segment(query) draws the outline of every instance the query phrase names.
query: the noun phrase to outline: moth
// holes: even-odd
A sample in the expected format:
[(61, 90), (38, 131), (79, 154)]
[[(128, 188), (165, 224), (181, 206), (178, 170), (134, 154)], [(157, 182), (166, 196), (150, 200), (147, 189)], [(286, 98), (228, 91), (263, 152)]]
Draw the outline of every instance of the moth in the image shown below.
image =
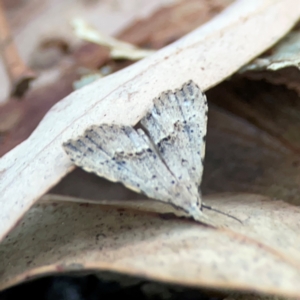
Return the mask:
[(153, 199), (168, 203), (192, 217), (197, 221), (208, 224), (213, 224), (203, 212), (205, 206), (202, 202), (200, 188), (202, 177), (205, 152), (208, 106), (206, 96), (201, 91), (197, 84), (192, 81), (188, 81), (180, 88), (173, 91), (166, 91), (153, 100), (153, 107), (141, 120), (142, 128), (136, 130), (132, 127), (112, 124), (102, 124), (92, 126), (85, 131), (83, 135), (74, 140), (67, 141), (63, 145), (65, 151), (73, 163), (88, 172), (92, 172), (113, 182), (120, 182), (128, 188), (137, 192), (143, 193)]

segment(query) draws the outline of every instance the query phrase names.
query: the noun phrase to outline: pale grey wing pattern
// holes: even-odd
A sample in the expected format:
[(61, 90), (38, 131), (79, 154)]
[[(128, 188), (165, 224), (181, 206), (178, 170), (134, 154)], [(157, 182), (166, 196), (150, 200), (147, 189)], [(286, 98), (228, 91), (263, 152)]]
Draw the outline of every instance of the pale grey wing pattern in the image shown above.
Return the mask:
[(205, 155), (205, 144), (207, 117), (208, 107), (206, 98), (197, 85), (193, 82), (189, 81), (182, 86), (182, 88), (175, 91), (169, 91), (162, 93), (160, 97), (154, 99), (154, 105), (151, 111), (141, 120), (141, 124), (146, 128), (159, 153), (167, 166), (180, 182), (186, 184), (190, 189), (192, 185), (200, 186), (202, 178), (204, 157)]
[(121, 182), (127, 187), (135, 191), (144, 193), (148, 196), (166, 202), (171, 202), (176, 205), (177, 199), (183, 201), (182, 198), (190, 199), (192, 195), (187, 196), (185, 188), (178, 187), (178, 183), (175, 177), (170, 173), (146, 135), (141, 129), (137, 131), (129, 126), (108, 125), (103, 124), (99, 126), (93, 126), (85, 131), (84, 135), (75, 140), (71, 140), (63, 144), (64, 149), (72, 161), (78, 166), (89, 172), (95, 173), (99, 176), (104, 177), (114, 182)]

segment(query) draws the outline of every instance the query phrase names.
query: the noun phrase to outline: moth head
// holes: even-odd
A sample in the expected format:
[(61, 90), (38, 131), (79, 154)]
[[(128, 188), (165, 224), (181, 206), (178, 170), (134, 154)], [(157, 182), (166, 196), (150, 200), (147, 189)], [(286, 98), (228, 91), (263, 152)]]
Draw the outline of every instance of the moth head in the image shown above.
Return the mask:
[(189, 214), (194, 217), (196, 215), (202, 215), (203, 213), (201, 209), (201, 205), (200, 207), (197, 203), (193, 203), (189, 206), (188, 210)]

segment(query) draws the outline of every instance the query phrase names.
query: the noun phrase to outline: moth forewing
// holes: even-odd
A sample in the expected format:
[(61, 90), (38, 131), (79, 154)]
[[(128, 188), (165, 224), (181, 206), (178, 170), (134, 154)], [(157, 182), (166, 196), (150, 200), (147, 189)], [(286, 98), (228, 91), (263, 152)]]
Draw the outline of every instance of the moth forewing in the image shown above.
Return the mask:
[(212, 224), (201, 211), (201, 196), (198, 190), (202, 178), (205, 149), (205, 143), (207, 116), (208, 107), (206, 98), (197, 85), (192, 81), (188, 81), (179, 90), (163, 92), (159, 97), (154, 99), (152, 108), (141, 121), (147, 133), (140, 129), (136, 130), (130, 126), (113, 125), (103, 124), (86, 129), (84, 135), (63, 144), (66, 153), (76, 165), (88, 171), (115, 182), (120, 182), (131, 189), (145, 194), (151, 198), (168, 203), (190, 215), (196, 220), (208, 224)]

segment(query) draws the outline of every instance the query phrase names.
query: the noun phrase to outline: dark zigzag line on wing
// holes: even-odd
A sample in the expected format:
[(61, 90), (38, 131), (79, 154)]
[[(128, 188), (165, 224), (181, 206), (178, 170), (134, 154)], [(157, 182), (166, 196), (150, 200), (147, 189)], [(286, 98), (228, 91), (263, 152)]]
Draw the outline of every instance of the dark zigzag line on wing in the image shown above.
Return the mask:
[[(139, 173), (133, 172), (136, 170), (131, 170), (126, 167), (126, 165), (118, 163), (117, 161), (113, 160), (114, 157), (115, 159), (118, 155), (119, 157), (123, 156), (126, 160), (126, 156), (121, 155), (120, 156), (120, 152), (114, 152), (116, 153), (112, 156), (108, 154), (107, 153), (102, 147), (91, 138), (86, 135), (85, 134), (85, 138), (89, 139), (89, 141), (93, 143), (100, 151), (104, 152), (107, 156), (111, 157), (113, 161), (115, 165), (116, 164), (124, 170), (126, 170), (128, 174), (133, 174), (135, 178), (138, 175), (142, 175), (137, 171)], [(144, 144), (146, 144), (146, 148), (142, 149), (144, 150), (140, 152), (136, 152), (133, 154), (142, 153), (140, 154), (145, 154), (147, 155), (143, 158), (151, 162), (151, 165), (156, 173), (157, 174), (161, 174), (157, 171), (155, 163), (152, 162), (152, 159), (156, 159), (156, 158), (160, 159), (159, 155), (157, 154), (156, 149), (150, 149), (144, 140), (142, 140)], [(152, 158), (148, 158), (150, 152), (146, 150), (151, 150), (151, 154), (154, 151), (153, 155), (156, 156)], [(128, 136), (129, 140), (130, 138), (122, 126), (120, 129)], [(150, 180), (152, 179), (147, 176), (146, 178), (142, 179), (143, 180)], [(136, 132), (138, 136), (138, 138), (142, 139), (142, 137)], [(148, 166), (147, 166), (149, 173), (152, 173)], [(138, 184), (137, 188), (141, 189), (140, 184)], [(168, 190), (164, 188), (164, 190), (167, 194)], [(98, 133), (94, 131), (95, 134), (99, 137)], [(125, 182), (124, 178), (123, 181)]]
[[(207, 101), (204, 94), (203, 94), (198, 86), (194, 82), (189, 82), (182, 87), (178, 92), (180, 92), (184, 99), (188, 99), (189, 102), (194, 103), (194, 106), (198, 107), (199, 111), (197, 111), (193, 116), (193, 112), (189, 111), (184, 112), (182, 105), (179, 105), (183, 118), (185, 119), (187, 124), (194, 125), (195, 128), (188, 126), (186, 130), (190, 141), (189, 147), (190, 153), (193, 158), (193, 167), (191, 166), (192, 172), (198, 169), (199, 173), (195, 172), (190, 176), (196, 177), (196, 184), (199, 185), (202, 179), (202, 173), (200, 172), (201, 166), (203, 169), (204, 158), (201, 157), (202, 148), (205, 144), (203, 139), (203, 135), (205, 135), (206, 130), (201, 130), (199, 127), (202, 122), (206, 129), (205, 120), (207, 108), (204, 114), (200, 115), (202, 112), (200, 100), (203, 98), (205, 100), (204, 104), (205, 108), (207, 105)], [(187, 97), (186, 93), (186, 89), (191, 92)], [(179, 103), (179, 100), (176, 92), (176, 98)], [(186, 119), (191, 116), (192, 120)], [(195, 147), (196, 153), (192, 151)], [(199, 124), (196, 122), (199, 117)], [(194, 102), (199, 101), (199, 104)], [(197, 114), (199, 114), (197, 119)], [(193, 132), (190, 131), (193, 130)]]
[[(178, 94), (177, 93), (181, 92), (183, 96), (184, 99), (182, 100), (181, 101), (185, 101), (185, 99), (188, 99), (187, 101), (191, 102), (186, 96), (183, 86), (179, 91), (175, 93), (175, 97), (177, 101), (179, 109), (181, 113), (182, 117), (184, 121), (183, 124), (185, 132), (187, 135), (189, 140), (189, 144), (188, 144), (190, 159), (193, 161), (191, 162), (194, 167), (190, 166), (189, 167), (193, 169), (193, 171), (197, 170), (195, 168), (196, 163), (194, 157), (192, 149), (192, 141), (193, 139), (190, 133), (190, 126), (188, 125), (189, 121), (190, 120), (187, 120), (185, 115), (180, 104), (180, 101), (178, 98)], [(192, 179), (192, 174), (190, 174), (190, 175)]]
[[(183, 179), (177, 174), (175, 175), (181, 167), (181, 162), (183, 158), (188, 159), (184, 157), (188, 155), (183, 152), (184, 146), (179, 142), (184, 140), (182, 132), (179, 130), (174, 131), (174, 126), (179, 123), (182, 127), (182, 115), (178, 107), (178, 103), (175, 98), (173, 103), (171, 99), (172, 96), (174, 96), (174, 92), (168, 91), (161, 94), (160, 97), (154, 100), (154, 105), (151, 111), (142, 119), (142, 123), (147, 130), (150, 136), (153, 136), (155, 142), (157, 146), (158, 151), (160, 154), (161, 158), (165, 165), (174, 176), (180, 181)], [(163, 149), (164, 148), (170, 153), (170, 146), (166, 143), (172, 138), (176, 147), (171, 151), (174, 158), (175, 163), (172, 164), (169, 157), (166, 154)], [(171, 115), (178, 116), (172, 122), (172, 131), (170, 131), (169, 125), (167, 131), (164, 122), (170, 112)], [(151, 134), (148, 128), (153, 127), (156, 132)], [(186, 168), (185, 174), (189, 179), (189, 174)], [(156, 135), (165, 137), (157, 140)]]

